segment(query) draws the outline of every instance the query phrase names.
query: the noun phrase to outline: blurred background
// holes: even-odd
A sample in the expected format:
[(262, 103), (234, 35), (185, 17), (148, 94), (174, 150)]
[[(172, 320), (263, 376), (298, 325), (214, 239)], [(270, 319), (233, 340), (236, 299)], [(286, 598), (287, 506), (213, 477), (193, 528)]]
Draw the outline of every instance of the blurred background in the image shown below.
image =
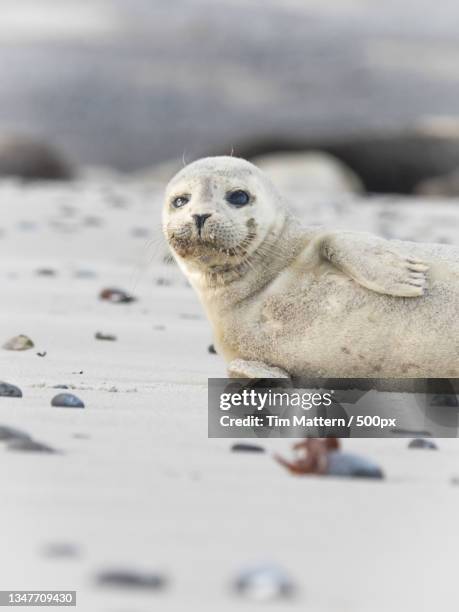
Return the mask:
[[(84, 166), (97, 165), (130, 172), (148, 169), (163, 162), (189, 161), (204, 154), (231, 153), (250, 158), (272, 152), (317, 149), (331, 153), (353, 170), (369, 192), (454, 194), (459, 188), (459, 123), (456, 104), (459, 97), (459, 4), (454, 0), (420, 0), (414, 5), (410, 0), (220, 0), (2, 0), (0, 22), (0, 172), (65, 177)], [(440, 175), (442, 181), (428, 181)]]

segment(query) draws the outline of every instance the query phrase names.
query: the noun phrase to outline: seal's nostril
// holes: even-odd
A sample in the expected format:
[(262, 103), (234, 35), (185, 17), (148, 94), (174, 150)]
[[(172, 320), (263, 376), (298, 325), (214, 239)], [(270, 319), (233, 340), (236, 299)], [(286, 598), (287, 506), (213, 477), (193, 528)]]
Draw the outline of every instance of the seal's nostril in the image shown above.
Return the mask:
[(199, 233), (201, 233), (201, 231), (206, 221), (211, 215), (210, 213), (206, 214), (193, 214), (192, 216), (194, 220)]

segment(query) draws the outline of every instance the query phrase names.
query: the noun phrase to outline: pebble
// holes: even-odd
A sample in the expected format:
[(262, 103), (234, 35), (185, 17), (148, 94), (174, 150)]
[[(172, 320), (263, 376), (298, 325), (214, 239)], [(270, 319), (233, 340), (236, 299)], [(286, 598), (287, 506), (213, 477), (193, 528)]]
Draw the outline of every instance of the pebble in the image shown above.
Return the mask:
[(69, 386), (64, 384), (56, 384), (58, 385), (55, 385), (51, 388), (58, 389), (69, 389)]
[(109, 570), (98, 574), (97, 579), (98, 584), (102, 586), (118, 587), (118, 588), (158, 590), (164, 587), (166, 583), (165, 579), (162, 575), (154, 573), (144, 573), (127, 570)]
[(236, 452), (245, 452), (264, 453), (265, 449), (259, 445), (243, 443), (237, 443), (232, 445), (231, 450), (231, 451)]
[(36, 352), (37, 356), (41, 357), (45, 357), (47, 354), (47, 352), (45, 351), (41, 352), (37, 352), (37, 354)]
[(88, 227), (99, 227), (103, 225), (103, 219), (99, 217), (90, 215), (83, 217), (83, 224)]
[(144, 238), (149, 238), (150, 236), (150, 231), (148, 228), (142, 227), (135, 227), (131, 229), (131, 234), (133, 237)]
[(49, 277), (54, 276), (56, 275), (56, 271), (54, 269), (50, 268), (41, 268), (36, 270), (36, 274), (39, 276), (45, 276)]
[(45, 546), (43, 551), (45, 556), (49, 557), (58, 558), (74, 558), (79, 556), (79, 550), (77, 546), (71, 543), (59, 542), (55, 543), (51, 543)]
[(51, 405), (56, 407), (79, 408), (84, 408), (85, 406), (83, 402), (76, 396), (72, 394), (68, 393), (61, 393), (52, 398)]
[(361, 478), (369, 478), (380, 479), (384, 478), (383, 472), (379, 466), (370, 460), (361, 456), (351, 453), (336, 451), (330, 451), (328, 454), (328, 464), (326, 474), (330, 476)]
[(96, 272), (92, 270), (88, 269), (79, 269), (74, 272), (74, 276), (77, 278), (85, 279), (94, 278), (97, 276)]
[(22, 392), (20, 388), (14, 385), (4, 382), (0, 382), (0, 396), (3, 397), (10, 397), (21, 398), (22, 396)]
[(12, 338), (6, 342), (3, 346), (4, 349), (9, 350), (21, 351), (30, 349), (34, 347), (34, 343), (30, 338), (25, 335), (19, 335)]
[(8, 445), (8, 449), (16, 451), (36, 452), (47, 453), (52, 454), (57, 452), (56, 450), (44, 444), (37, 442), (30, 438), (14, 438)]
[(265, 565), (242, 571), (235, 581), (235, 589), (239, 594), (256, 601), (268, 601), (291, 597), (294, 592), (294, 585), (288, 576), (282, 569), (272, 565)]
[(210, 344), (208, 347), (208, 352), (211, 354), (217, 354), (217, 352), (215, 348), (214, 344)]
[(8, 441), (21, 439), (23, 440), (31, 438), (27, 433), (17, 429), (6, 426), (0, 426), (0, 441)]
[(95, 335), (95, 339), (99, 340), (108, 341), (116, 341), (117, 339), (118, 338), (114, 335), (108, 334), (101, 332), (96, 332)]
[(113, 303), (130, 303), (137, 300), (135, 297), (120, 289), (114, 288), (106, 288), (101, 291), (99, 295), (101, 300), (109, 301)]
[(408, 443), (408, 448), (413, 449), (421, 449), (438, 450), (438, 448), (436, 444), (432, 440), (421, 438), (416, 438), (412, 440)]

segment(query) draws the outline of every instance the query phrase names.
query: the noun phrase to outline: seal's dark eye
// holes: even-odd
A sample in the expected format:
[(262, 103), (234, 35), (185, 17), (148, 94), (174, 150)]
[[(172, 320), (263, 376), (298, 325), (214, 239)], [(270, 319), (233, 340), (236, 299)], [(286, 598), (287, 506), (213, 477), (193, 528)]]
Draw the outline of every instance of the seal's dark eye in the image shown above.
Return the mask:
[(179, 208), (184, 206), (189, 202), (190, 198), (190, 197), (186, 195), (182, 195), (177, 197), (172, 200), (172, 206), (175, 208)]
[(238, 190), (231, 192), (226, 195), (226, 199), (232, 206), (240, 207), (244, 206), (249, 203), (250, 199), (250, 195), (246, 191), (242, 190)]

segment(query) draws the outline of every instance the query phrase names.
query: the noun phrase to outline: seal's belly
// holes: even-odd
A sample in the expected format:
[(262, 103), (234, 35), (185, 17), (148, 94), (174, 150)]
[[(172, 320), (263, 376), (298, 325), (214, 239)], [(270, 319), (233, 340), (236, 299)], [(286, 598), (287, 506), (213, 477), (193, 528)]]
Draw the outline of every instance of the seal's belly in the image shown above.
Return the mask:
[(441, 283), (426, 298), (395, 298), (370, 292), (339, 272), (326, 271), (312, 278), (290, 279), (285, 283), (268, 288), (263, 295), (245, 304), (228, 319), (221, 339), (229, 357), (260, 361), (285, 369), (292, 375), (384, 377), (459, 376), (459, 326), (457, 312), (459, 308), (459, 287), (450, 304)]

